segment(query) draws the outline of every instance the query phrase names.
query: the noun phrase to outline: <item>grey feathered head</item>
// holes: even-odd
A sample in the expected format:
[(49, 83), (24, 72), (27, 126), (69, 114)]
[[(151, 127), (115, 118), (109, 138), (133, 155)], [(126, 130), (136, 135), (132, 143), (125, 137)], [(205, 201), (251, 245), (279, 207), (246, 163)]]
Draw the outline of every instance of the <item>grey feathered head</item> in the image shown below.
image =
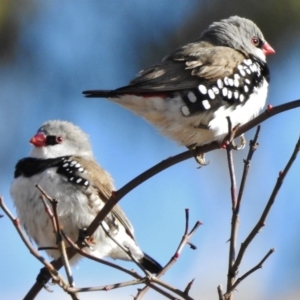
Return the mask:
[(262, 33), (255, 23), (248, 19), (236, 16), (229, 17), (231, 18), (221, 20), (221, 21), (212, 23), (201, 35), (200, 39), (207, 41), (217, 46), (227, 46), (243, 52), (243, 53), (247, 54), (249, 53), (265, 61), (265, 55), (263, 50), (266, 43), (269, 46), (266, 42), (264, 37)]
[(30, 141), (35, 147), (31, 152), (31, 156), (45, 158), (55, 157), (68, 155), (87, 156), (93, 156), (91, 146), (88, 135), (79, 128), (70, 122), (58, 120), (52, 120), (46, 122), (38, 129), (37, 133)]

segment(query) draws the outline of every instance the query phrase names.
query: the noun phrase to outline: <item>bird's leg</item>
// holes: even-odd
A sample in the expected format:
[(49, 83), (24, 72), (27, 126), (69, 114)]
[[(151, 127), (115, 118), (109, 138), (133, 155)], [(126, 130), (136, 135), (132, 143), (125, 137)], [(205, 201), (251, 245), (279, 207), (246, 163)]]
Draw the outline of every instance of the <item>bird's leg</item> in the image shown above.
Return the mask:
[(236, 150), (240, 150), (244, 149), (246, 144), (246, 140), (243, 133), (240, 137), (241, 141), (241, 142), (239, 146), (234, 142), (234, 137), (236, 132), (240, 126), (240, 124), (237, 124), (233, 129), (230, 117), (227, 117), (228, 125), (228, 134), (225, 138), (221, 144), (221, 148), (228, 148), (226, 147), (230, 144), (232, 149)]
[(81, 228), (83, 229), (79, 229), (79, 233), (77, 242), (76, 242), (79, 247), (87, 247), (91, 250), (93, 250), (93, 249), (90, 244), (94, 242), (93, 241), (92, 237), (88, 236), (86, 232), (87, 228)]
[(51, 276), (49, 271), (46, 267), (42, 267), (44, 268), (41, 268), (39, 274), (37, 276), (36, 281), (42, 285), (48, 292), (52, 292), (49, 288), (47, 284), (48, 282), (51, 278)]
[(240, 145), (237, 145), (234, 141), (233, 139), (232, 142), (232, 149), (237, 150), (241, 150), (245, 148), (246, 144), (246, 139), (243, 133), (240, 137)]
[(200, 167), (205, 166), (209, 164), (209, 162), (206, 162), (205, 157), (205, 153), (197, 153), (197, 147), (196, 145), (192, 145), (187, 147), (190, 151), (192, 151), (194, 157), (196, 161), (200, 166)]

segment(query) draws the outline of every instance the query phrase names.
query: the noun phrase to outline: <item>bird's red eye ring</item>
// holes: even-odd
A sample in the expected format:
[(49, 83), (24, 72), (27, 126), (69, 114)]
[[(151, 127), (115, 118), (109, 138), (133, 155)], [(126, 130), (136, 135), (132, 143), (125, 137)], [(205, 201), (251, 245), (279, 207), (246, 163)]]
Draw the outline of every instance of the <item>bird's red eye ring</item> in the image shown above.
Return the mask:
[(257, 47), (258, 46), (260, 42), (259, 38), (255, 37), (254, 36), (251, 40), (252, 44)]
[(58, 136), (56, 138), (56, 142), (58, 143), (62, 143), (63, 139), (62, 137)]

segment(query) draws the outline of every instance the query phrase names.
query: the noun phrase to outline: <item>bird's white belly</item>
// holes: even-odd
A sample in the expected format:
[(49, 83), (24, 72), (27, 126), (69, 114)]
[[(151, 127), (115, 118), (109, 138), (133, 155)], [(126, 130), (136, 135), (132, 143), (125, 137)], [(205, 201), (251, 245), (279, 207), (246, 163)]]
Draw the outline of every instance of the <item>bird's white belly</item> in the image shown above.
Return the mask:
[[(40, 247), (57, 247), (56, 243), (56, 239), (51, 220), (46, 212), (41, 199), (40, 200), (41, 192), (35, 186), (37, 183), (50, 197), (58, 200), (58, 206), (57, 208), (60, 224), (64, 231), (73, 241), (77, 241), (79, 230), (88, 226), (94, 218), (95, 214), (89, 206), (87, 197), (82, 193), (76, 192), (76, 188), (66, 181), (67, 180), (58, 176), (55, 169), (49, 169), (41, 173), (28, 178), (20, 176), (14, 180), (11, 187), (11, 191), (20, 221), (28, 234), (35, 242)], [(58, 250), (47, 250), (48, 254), (56, 259), (59, 255)], [(104, 240), (104, 233), (101, 229), (96, 232), (97, 239)], [(105, 249), (105, 242), (102, 248), (103, 255), (97, 255), (102, 257), (107, 255), (108, 250)]]
[[(15, 204), (20, 221), (28, 234), (35, 242), (40, 247), (57, 247), (56, 243), (56, 239), (52, 223), (44, 208), (41, 198), (41, 192), (34, 186), (38, 183), (41, 187), (50, 197), (58, 200), (57, 209), (61, 228), (75, 243), (78, 238), (79, 230), (88, 226), (104, 205), (97, 195), (90, 196), (90, 202), (84, 193), (78, 191), (77, 187), (69, 183), (66, 178), (63, 178), (57, 174), (55, 169), (49, 169), (41, 173), (28, 178), (20, 176), (13, 181), (11, 188), (11, 194)], [(113, 240), (108, 237), (100, 226), (93, 236), (93, 240), (92, 249), (85, 248), (86, 251), (98, 257), (102, 258), (107, 256), (120, 259), (129, 259), (127, 255)], [(131, 252), (138, 259), (144, 255), (133, 239), (127, 235), (125, 228), (120, 225), (115, 237), (119, 243), (130, 248)], [(49, 255), (57, 259), (60, 255), (58, 250), (45, 250)], [(91, 202), (91, 197), (95, 198)], [(92, 202), (94, 206), (90, 206)]]
[(225, 118), (228, 116), (230, 117), (232, 128), (236, 127), (237, 125), (241, 125), (245, 124), (251, 120), (258, 115), (265, 105), (267, 96), (268, 88), (268, 84), (266, 80), (264, 80), (262, 85), (259, 90), (253, 93), (245, 103), (238, 105), (233, 109), (230, 107), (228, 108), (222, 107), (215, 112), (213, 120), (209, 124), (210, 129), (214, 131), (214, 135), (219, 142), (223, 140), (228, 133), (228, 120)]

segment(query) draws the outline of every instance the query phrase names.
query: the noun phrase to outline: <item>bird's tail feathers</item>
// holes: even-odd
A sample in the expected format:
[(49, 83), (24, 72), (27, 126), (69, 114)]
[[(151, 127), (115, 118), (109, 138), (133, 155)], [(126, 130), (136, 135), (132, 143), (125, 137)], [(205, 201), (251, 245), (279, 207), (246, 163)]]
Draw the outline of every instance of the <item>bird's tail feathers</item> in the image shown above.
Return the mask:
[(156, 261), (151, 257), (145, 253), (144, 252), (144, 256), (140, 261), (141, 265), (147, 270), (152, 273), (155, 274), (159, 273), (162, 269), (163, 267)]
[(88, 91), (83, 91), (84, 96), (88, 98), (110, 98), (118, 96), (118, 93), (116, 91), (112, 90), (86, 90)]

